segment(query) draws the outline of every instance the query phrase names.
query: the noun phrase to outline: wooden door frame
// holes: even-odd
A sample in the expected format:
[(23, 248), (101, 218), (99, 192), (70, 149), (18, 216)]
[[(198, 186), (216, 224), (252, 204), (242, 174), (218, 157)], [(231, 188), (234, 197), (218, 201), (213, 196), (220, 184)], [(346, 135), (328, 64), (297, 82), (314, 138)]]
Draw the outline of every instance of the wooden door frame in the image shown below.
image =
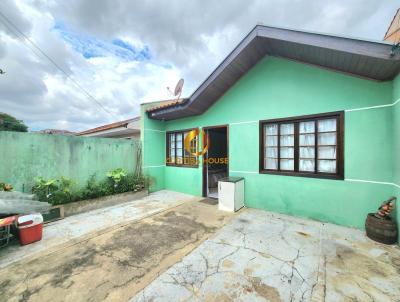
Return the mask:
[[(229, 176), (229, 124), (222, 124), (224, 125), (220, 125), (212, 126), (202, 127), (202, 131), (207, 131), (211, 129), (222, 128), (226, 128), (226, 134), (227, 154), (228, 161), (227, 168), (227, 176)], [(202, 172), (202, 195), (203, 197), (207, 197), (207, 187), (206, 189), (207, 181), (207, 174), (206, 170), (205, 159), (208, 158), (208, 152), (203, 155)]]

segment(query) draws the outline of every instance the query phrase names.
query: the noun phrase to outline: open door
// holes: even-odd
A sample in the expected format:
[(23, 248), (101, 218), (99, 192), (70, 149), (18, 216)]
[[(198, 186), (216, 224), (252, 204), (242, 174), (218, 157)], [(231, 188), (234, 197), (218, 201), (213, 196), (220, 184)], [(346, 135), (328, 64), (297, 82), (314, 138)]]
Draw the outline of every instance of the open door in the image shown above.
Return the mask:
[(208, 151), (204, 154), (203, 167), (203, 197), (218, 198), (218, 181), (223, 178), (227, 177), (229, 172), (228, 165), (229, 161), (228, 156), (228, 126), (224, 125), (224, 126), (207, 127), (203, 129), (205, 134), (209, 137), (209, 142)]

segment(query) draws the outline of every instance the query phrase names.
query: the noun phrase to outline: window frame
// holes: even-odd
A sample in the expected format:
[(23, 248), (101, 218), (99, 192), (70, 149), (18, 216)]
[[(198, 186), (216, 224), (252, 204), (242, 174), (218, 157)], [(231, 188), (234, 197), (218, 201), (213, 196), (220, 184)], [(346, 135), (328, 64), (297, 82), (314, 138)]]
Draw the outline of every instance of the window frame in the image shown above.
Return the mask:
[[(338, 112), (333, 112), (317, 114), (298, 116), (286, 118), (263, 120), (259, 120), (259, 174), (267, 174), (282, 175), (304, 177), (343, 180), (344, 178), (344, 111), (336, 111)], [(327, 119), (331, 119), (335, 118), (337, 127), (336, 132), (336, 173), (317, 172), (318, 156), (318, 146), (317, 142), (318, 138), (318, 132), (315, 128), (315, 158), (315, 172), (298, 171), (299, 155), (299, 138), (300, 136), (298, 126), (300, 122), (314, 121)], [(264, 169), (265, 145), (264, 124), (277, 124), (294, 123), (294, 171), (287, 171), (268, 169)], [(278, 163), (280, 162), (280, 158), (278, 154)], [(278, 141), (280, 141), (280, 137), (278, 134)], [(278, 142), (278, 150), (280, 148)]]
[[(184, 142), (185, 136), (184, 138), (184, 133), (187, 132), (198, 129), (199, 128), (191, 128), (189, 129), (176, 130), (170, 131), (166, 131), (166, 152), (165, 156), (166, 166), (178, 167), (191, 168), (198, 168), (199, 164), (199, 161), (198, 156), (195, 156), (197, 164), (193, 165), (184, 163), (185, 155)], [(183, 153), (182, 159), (183, 157), (183, 163), (180, 164), (176, 163), (176, 134), (182, 134), (182, 149)], [(167, 160), (169, 155), (170, 137), (171, 133), (175, 135), (175, 162), (173, 163), (168, 163)], [(199, 141), (197, 141), (197, 152), (199, 149)], [(197, 140), (199, 139), (198, 137)]]

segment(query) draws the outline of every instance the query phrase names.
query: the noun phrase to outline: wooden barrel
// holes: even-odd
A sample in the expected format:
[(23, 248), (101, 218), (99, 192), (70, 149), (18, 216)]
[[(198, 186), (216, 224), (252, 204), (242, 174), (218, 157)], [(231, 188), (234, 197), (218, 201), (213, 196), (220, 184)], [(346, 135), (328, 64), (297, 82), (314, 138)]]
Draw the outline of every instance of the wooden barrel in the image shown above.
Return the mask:
[(369, 238), (378, 242), (386, 244), (393, 244), (397, 242), (397, 225), (393, 220), (389, 219), (381, 219), (376, 217), (373, 213), (369, 213), (366, 220), (365, 225), (366, 233)]

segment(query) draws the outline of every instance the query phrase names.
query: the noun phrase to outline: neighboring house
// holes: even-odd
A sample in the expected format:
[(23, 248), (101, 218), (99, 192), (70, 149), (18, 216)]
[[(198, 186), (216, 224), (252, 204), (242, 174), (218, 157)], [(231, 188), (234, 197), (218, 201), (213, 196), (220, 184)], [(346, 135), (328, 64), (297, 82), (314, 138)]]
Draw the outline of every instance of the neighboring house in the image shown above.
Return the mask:
[[(400, 60), (400, 54), (390, 55), (393, 44), (258, 25), (252, 30), (189, 98), (172, 105), (142, 104), (142, 118), (144, 170), (153, 180), (152, 191), (167, 189), (196, 195), (216, 196), (216, 182), (226, 175), (245, 178), (245, 206), (310, 218), (363, 229), (367, 213), (375, 211), (382, 201), (394, 195), (400, 198)], [(211, 141), (201, 142), (206, 133)], [(201, 133), (197, 140), (193, 137), (197, 131)], [(185, 139), (191, 150), (185, 149)], [(205, 143), (209, 150), (203, 154)]]
[(400, 42), (400, 9), (398, 9), (389, 26), (386, 33), (385, 32), (384, 40), (389, 42), (398, 43)]
[[(101, 126), (91, 129), (76, 133), (76, 135), (81, 136), (87, 136), (109, 138), (128, 138), (140, 139), (140, 130), (141, 120), (140, 116), (134, 118)], [(181, 103), (184, 99), (173, 99), (169, 100), (165, 100), (152, 102), (146, 104), (159, 107), (160, 108), (167, 106), (175, 105)]]
[(80, 136), (103, 137), (104, 138), (125, 138), (129, 139), (133, 138), (136, 139), (140, 139), (140, 117), (137, 117), (130, 119), (101, 126), (78, 133), (77, 135)]
[(52, 129), (44, 129), (42, 130), (36, 131), (32, 131), (32, 133), (46, 134), (61, 135), (73, 136), (77, 133), (66, 130)]

